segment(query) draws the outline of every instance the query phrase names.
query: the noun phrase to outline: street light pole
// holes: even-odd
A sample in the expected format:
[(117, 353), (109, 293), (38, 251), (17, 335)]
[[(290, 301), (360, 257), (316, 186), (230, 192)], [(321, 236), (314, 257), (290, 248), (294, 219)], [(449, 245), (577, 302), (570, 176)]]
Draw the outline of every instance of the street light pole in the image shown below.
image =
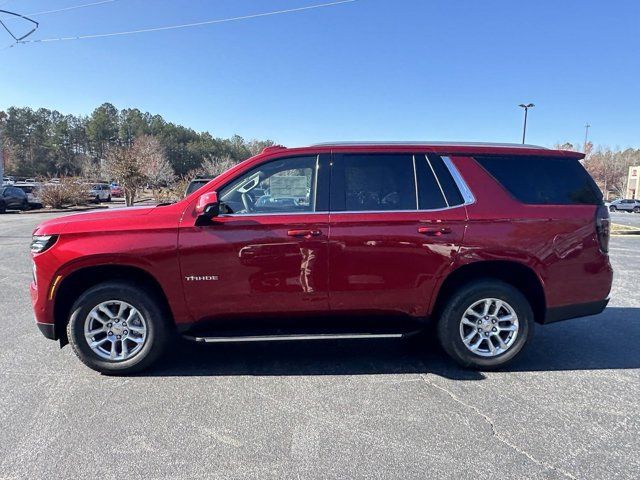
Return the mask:
[(583, 148), (583, 153), (587, 154), (586, 149), (587, 149), (588, 135), (589, 129), (591, 126), (588, 122), (585, 126), (585, 138)]
[(527, 119), (528, 113), (528, 109), (533, 107), (536, 106), (532, 103), (528, 103), (530, 104), (521, 104), (518, 106), (524, 109), (524, 120), (523, 131), (522, 144), (525, 144), (526, 136)]

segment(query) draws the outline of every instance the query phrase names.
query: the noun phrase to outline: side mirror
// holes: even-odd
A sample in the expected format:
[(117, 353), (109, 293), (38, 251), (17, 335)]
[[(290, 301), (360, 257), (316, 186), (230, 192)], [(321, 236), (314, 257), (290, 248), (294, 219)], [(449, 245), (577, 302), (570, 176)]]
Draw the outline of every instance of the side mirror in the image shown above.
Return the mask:
[(200, 217), (204, 217), (208, 219), (214, 218), (219, 215), (220, 206), (218, 198), (217, 192), (209, 192), (200, 196), (198, 200), (195, 208), (196, 214)]

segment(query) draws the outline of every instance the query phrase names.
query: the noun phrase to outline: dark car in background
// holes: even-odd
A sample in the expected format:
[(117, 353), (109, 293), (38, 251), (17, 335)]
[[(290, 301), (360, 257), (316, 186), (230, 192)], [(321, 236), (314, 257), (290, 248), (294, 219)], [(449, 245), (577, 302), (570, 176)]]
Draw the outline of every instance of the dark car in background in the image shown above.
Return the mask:
[(0, 188), (0, 213), (5, 213), (6, 210), (29, 210), (29, 204), (27, 196), (25, 192), (19, 188), (12, 186), (4, 186)]
[(204, 186), (210, 181), (213, 180), (210, 178), (196, 178), (191, 181), (187, 187), (186, 191), (185, 192), (185, 197), (189, 195)]

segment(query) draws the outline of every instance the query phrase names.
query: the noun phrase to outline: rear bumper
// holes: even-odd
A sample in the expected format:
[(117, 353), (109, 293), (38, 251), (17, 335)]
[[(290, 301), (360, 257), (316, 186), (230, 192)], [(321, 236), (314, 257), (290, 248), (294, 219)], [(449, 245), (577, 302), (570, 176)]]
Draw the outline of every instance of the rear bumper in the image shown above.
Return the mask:
[(579, 317), (594, 315), (601, 313), (605, 308), (609, 302), (609, 298), (598, 301), (571, 305), (559, 307), (548, 308), (543, 323), (547, 324)]

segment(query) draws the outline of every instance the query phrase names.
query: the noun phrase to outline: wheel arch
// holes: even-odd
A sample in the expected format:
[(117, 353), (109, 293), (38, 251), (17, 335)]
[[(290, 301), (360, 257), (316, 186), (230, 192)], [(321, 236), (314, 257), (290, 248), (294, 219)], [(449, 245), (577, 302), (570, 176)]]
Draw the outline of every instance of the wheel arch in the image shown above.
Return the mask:
[(161, 302), (161, 307), (171, 316), (172, 312), (167, 297), (159, 282), (147, 271), (140, 267), (121, 264), (105, 264), (78, 268), (63, 278), (56, 292), (53, 315), (56, 335), (62, 347), (68, 343), (66, 328), (73, 305), (80, 295), (95, 285), (108, 281), (124, 281), (147, 290)]
[(482, 279), (493, 279), (502, 281), (513, 286), (523, 293), (531, 305), (536, 323), (543, 323), (546, 313), (546, 298), (542, 281), (533, 269), (519, 262), (504, 260), (488, 261), (479, 261), (459, 266), (448, 275), (441, 284), (435, 299), (432, 310), (436, 318), (445, 306), (447, 301), (454, 292), (461, 287), (475, 281)]

